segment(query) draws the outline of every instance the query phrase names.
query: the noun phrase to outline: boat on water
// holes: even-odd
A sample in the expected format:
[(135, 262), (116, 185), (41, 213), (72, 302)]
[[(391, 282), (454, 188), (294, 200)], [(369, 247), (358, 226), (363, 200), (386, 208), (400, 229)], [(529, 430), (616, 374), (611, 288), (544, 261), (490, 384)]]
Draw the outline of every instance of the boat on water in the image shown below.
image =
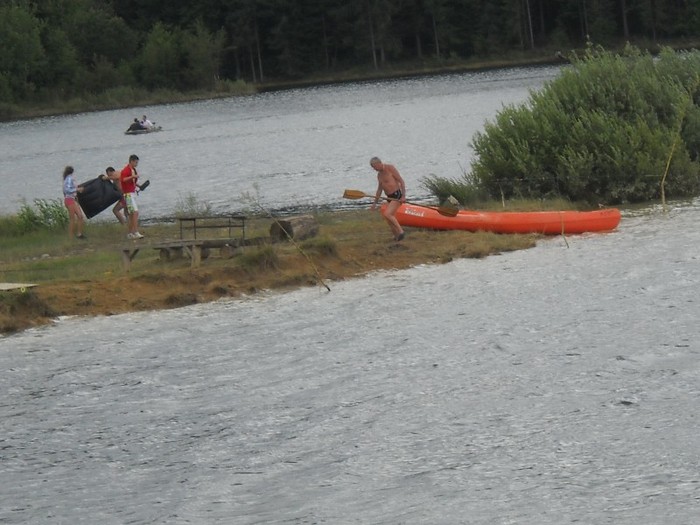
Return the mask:
[(455, 216), (451, 217), (440, 213), (439, 208), (410, 204), (403, 204), (396, 213), (396, 218), (402, 226), (442, 230), (486, 231), (507, 234), (521, 234), (534, 233), (548, 235), (571, 234), (612, 231), (617, 227), (621, 219), (620, 209), (611, 208), (589, 211), (548, 211), (504, 212), (460, 210)]
[(130, 135), (135, 135), (146, 134), (160, 131), (162, 130), (162, 126), (154, 126), (149, 128), (135, 129), (128, 129), (125, 133), (125, 134)]

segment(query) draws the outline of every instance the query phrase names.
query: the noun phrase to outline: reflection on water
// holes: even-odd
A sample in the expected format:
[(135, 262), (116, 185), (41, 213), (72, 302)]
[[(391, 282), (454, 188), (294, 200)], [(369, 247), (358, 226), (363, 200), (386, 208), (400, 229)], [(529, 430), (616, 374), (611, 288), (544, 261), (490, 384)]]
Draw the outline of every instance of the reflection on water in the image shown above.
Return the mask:
[(65, 319), (54, 326), (0, 339), (0, 375), (4, 390), (1, 405), (0, 523), (539, 523), (693, 523), (697, 517), (699, 490), (697, 411), (700, 377), (698, 354), (700, 207), (697, 203), (674, 208), (667, 216), (649, 209), (625, 217), (616, 233), (545, 239), (534, 249), (485, 258), (379, 274), (368, 278), (330, 284), (332, 292), (317, 288), (167, 311), (88, 319)]
[[(60, 177), (65, 164), (74, 165), (79, 183), (95, 177), (110, 165), (121, 168), (133, 152), (140, 156), (140, 173), (154, 184), (140, 196), (143, 219), (171, 215), (191, 194), (212, 204), (217, 211), (233, 211), (252, 207), (252, 200), (259, 199), (266, 207), (277, 209), (298, 206), (342, 205), (342, 192), (347, 187), (373, 191), (376, 179), (367, 162), (376, 154), (397, 165), (407, 181), (409, 193), (415, 198), (428, 196), (419, 181), (430, 173), (459, 178), (471, 159), (470, 139), (503, 105), (525, 101), (529, 89), (537, 89), (559, 72), (559, 67), (511, 69), (395, 81), (367, 82), (265, 93), (254, 96), (66, 116), (0, 124), (0, 178), (4, 187), (0, 195), (0, 214), (18, 210), (22, 199), (61, 197)], [(122, 134), (134, 117), (145, 113), (164, 128), (163, 132), (134, 136)]]

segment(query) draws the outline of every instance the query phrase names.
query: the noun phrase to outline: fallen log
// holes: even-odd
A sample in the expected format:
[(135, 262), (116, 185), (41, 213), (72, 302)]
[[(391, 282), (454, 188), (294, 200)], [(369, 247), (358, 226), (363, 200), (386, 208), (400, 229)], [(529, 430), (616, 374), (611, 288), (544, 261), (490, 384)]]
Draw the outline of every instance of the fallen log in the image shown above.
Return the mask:
[(270, 236), (273, 241), (284, 241), (289, 239), (300, 240), (316, 236), (318, 232), (318, 224), (313, 216), (309, 215), (304, 215), (282, 219), (277, 219), (272, 224), (270, 228)]

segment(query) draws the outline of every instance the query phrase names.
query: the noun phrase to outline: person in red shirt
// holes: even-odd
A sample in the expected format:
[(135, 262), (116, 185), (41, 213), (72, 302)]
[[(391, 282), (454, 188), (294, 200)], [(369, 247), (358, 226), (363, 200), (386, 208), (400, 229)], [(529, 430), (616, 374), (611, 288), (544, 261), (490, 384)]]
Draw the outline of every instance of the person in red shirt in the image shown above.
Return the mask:
[(121, 188), (124, 198), (124, 200), (128, 214), (128, 231), (127, 238), (132, 239), (140, 239), (144, 237), (138, 230), (139, 213), (136, 198), (136, 194), (138, 175), (136, 168), (140, 158), (134, 154), (130, 155), (128, 164), (121, 170), (120, 177)]

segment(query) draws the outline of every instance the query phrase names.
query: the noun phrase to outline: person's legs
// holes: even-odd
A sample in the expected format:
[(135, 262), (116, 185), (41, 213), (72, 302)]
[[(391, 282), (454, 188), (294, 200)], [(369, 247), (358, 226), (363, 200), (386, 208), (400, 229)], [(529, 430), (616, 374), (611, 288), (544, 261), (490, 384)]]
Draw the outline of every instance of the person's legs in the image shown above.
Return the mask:
[(74, 234), (78, 237), (82, 237), (84, 223), (82, 211), (75, 200), (67, 198), (64, 202), (69, 214), (69, 236), (73, 237)]
[(140, 238), (141, 237), (138, 233), (138, 219), (139, 215), (137, 202), (134, 193), (130, 193), (125, 195), (126, 209), (128, 213), (129, 236), (133, 236), (135, 235)]
[(71, 238), (73, 237), (76, 226), (75, 222), (75, 216), (71, 208), (68, 209), (69, 217), (69, 237)]
[(404, 233), (402, 228), (396, 219), (395, 214), (401, 205), (401, 202), (396, 200), (391, 200), (387, 205), (383, 212), (383, 216), (389, 225), (396, 240)]
[(139, 213), (138, 211), (134, 211), (130, 213), (129, 212), (128, 221), (129, 219), (130, 228), (130, 232), (134, 234), (138, 232), (138, 219)]
[(77, 225), (77, 236), (81, 238), (83, 237), (84, 221), (83, 214), (81, 209), (77, 203), (75, 203), (75, 209)]
[(125, 225), (127, 224), (127, 220), (125, 216), (124, 217), (124, 212), (125, 208), (122, 199), (115, 204), (112, 210), (115, 216), (120, 223), (120, 224)]
[(66, 197), (64, 200), (64, 204), (67, 210), (69, 217), (69, 237), (72, 238), (75, 226), (74, 225), (74, 218), (72, 210), (72, 199)]

